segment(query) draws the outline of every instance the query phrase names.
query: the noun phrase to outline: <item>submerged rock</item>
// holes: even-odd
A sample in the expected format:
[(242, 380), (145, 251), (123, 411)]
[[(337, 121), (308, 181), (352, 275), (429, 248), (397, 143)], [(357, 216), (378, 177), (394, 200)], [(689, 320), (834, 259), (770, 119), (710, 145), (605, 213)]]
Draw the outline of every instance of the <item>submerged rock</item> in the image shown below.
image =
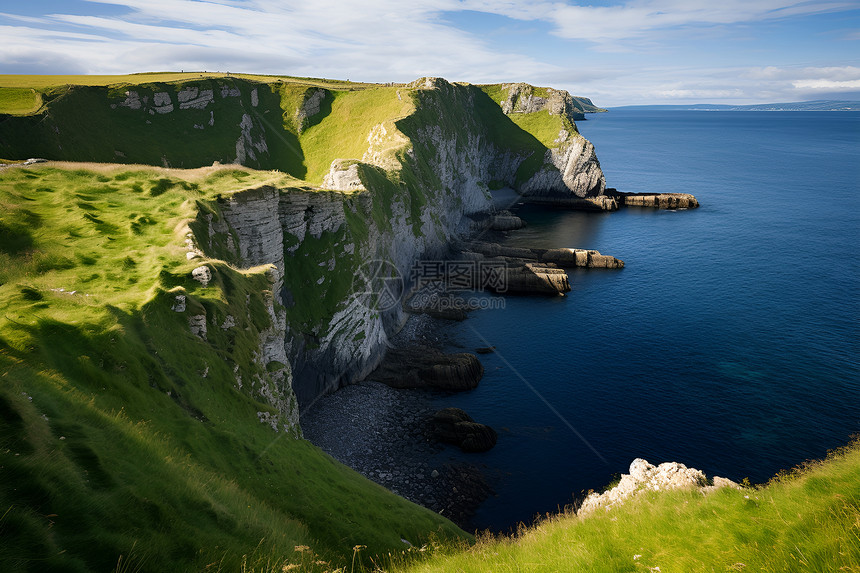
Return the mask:
[(497, 434), (494, 429), (486, 425), (475, 422), (466, 412), (458, 408), (446, 408), (436, 412), (431, 421), (434, 435), (441, 441), (457, 445), (465, 452), (484, 452), (493, 448), (497, 441)]

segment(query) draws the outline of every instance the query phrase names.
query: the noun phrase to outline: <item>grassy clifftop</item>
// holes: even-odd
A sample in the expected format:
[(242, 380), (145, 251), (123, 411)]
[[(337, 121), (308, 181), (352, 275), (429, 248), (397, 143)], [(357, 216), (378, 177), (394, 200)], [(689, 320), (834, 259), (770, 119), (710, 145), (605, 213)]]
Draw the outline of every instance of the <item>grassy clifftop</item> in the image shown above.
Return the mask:
[[(111, 571), (122, 554), (126, 567), (144, 570), (237, 570), (243, 562), (259, 570), (319, 560), (342, 564), (358, 544), (374, 555), (404, 549), (401, 537), (420, 544), (433, 532), (447, 538), (466, 535), (449, 522), (390, 493), (339, 464), (274, 421), (282, 414), (266, 398), (274, 391), (290, 396), (273, 374), (288, 365), (261, 364), (255, 356), (262, 334), (272, 327), (270, 280), (265, 268), (238, 271), (218, 261), (206, 260), (213, 279), (205, 286), (190, 276), (201, 260), (186, 259), (186, 225), (207, 202), (238, 189), (266, 184), (288, 189), (298, 183), (287, 175), (229, 167), (184, 171), (157, 168), (66, 164), (50, 164), (0, 170), (0, 473), (0, 562), (5, 571)], [(209, 332), (193, 334), (188, 321), (193, 315), (205, 315)], [(180, 295), (187, 310), (176, 312)]]

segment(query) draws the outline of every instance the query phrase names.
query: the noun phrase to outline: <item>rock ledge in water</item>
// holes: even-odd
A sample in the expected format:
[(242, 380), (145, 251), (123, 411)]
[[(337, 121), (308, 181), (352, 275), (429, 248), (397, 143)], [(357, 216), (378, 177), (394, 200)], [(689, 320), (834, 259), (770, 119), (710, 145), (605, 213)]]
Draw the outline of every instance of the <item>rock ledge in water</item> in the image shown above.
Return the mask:
[(457, 445), (465, 452), (484, 452), (493, 448), (497, 441), (497, 433), (493, 428), (476, 422), (463, 410), (456, 408), (446, 408), (436, 412), (431, 420), (434, 434), (440, 441)]

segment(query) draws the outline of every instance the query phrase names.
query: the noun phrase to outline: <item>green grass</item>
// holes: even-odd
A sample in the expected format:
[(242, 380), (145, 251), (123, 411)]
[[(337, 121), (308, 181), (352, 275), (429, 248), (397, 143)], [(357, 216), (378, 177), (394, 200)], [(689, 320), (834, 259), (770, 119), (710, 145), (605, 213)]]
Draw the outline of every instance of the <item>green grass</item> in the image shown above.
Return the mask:
[(484, 537), (472, 548), (437, 542), (427, 549), (434, 556), (412, 564), (397, 558), (390, 570), (415, 572), (448, 571), (478, 572), (561, 571), (606, 572), (629, 571), (695, 572), (700, 571), (860, 571), (860, 444), (856, 443), (831, 455), (829, 459), (780, 475), (767, 485), (740, 490), (724, 489), (705, 496), (698, 492), (647, 493), (609, 511), (582, 518), (570, 513), (554, 516), (512, 537)]
[[(307, 180), (312, 183), (319, 184), (335, 159), (362, 159), (369, 145), (368, 138), (372, 129), (381, 125), (391, 134), (396, 129), (393, 123), (414, 111), (410, 90), (403, 88), (376, 88), (367, 90), (348, 92), (340, 91), (334, 92), (329, 114), (318, 123), (305, 130), (301, 137), (301, 144), (304, 151), (307, 167)], [(408, 142), (395, 139), (389, 142), (386, 137), (386, 143), (392, 148), (388, 151), (391, 155)], [(398, 99), (398, 91), (402, 95)]]
[[(350, 563), (355, 545), (365, 545), (359, 560), (403, 550), (401, 536), (421, 544), (434, 531), (445, 537), (466, 536), (449, 522), (382, 489), (290, 433), (277, 433), (257, 419), (260, 412), (279, 418), (280, 413), (265, 401), (260, 388), (279, 384), (272, 376), (286, 365), (256, 362), (260, 333), (271, 325), (265, 301), (270, 286), (264, 268), (241, 272), (218, 260), (185, 258), (185, 226), (201, 206), (238, 190), (269, 183), (288, 190), (296, 181), (285, 174), (228, 167), (183, 171), (146, 167), (41, 165), (0, 171), (0, 209), (3, 238), (0, 256), (0, 537), (0, 569), (21, 571), (62, 570), (112, 570), (122, 555), (125, 566), (145, 570), (200, 570), (277, 569), (294, 562), (319, 570)], [(209, 332), (205, 341), (191, 334), (187, 321), (190, 314), (206, 314)], [(201, 263), (210, 267), (214, 279), (205, 289), (189, 275)], [(183, 314), (170, 310), (178, 294), (185, 294), (188, 308)], [(228, 315), (235, 319), (235, 328), (220, 328)]]
[(39, 110), (42, 104), (42, 99), (41, 94), (32, 88), (10, 88), (0, 87), (0, 113), (5, 113), (15, 115), (19, 115), (32, 114)]
[(569, 122), (565, 122), (561, 116), (551, 116), (548, 111), (543, 110), (539, 112), (524, 114), (522, 113), (512, 114), (508, 117), (521, 129), (530, 134), (542, 144), (545, 148), (557, 147), (559, 134), (564, 129), (570, 130)]

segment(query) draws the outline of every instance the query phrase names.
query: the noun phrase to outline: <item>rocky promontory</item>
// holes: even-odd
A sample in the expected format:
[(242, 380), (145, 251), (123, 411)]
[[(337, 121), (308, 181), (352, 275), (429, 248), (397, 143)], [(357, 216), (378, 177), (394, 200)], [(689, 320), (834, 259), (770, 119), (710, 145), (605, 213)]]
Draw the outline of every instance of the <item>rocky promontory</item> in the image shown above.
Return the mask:
[(722, 487), (741, 487), (736, 483), (723, 477), (715, 477), (709, 481), (706, 475), (701, 471), (676, 462), (666, 462), (656, 466), (638, 457), (631, 463), (628, 474), (623, 474), (618, 484), (602, 494), (591, 492), (583, 501), (577, 512), (581, 517), (602, 509), (608, 511), (613, 507), (644, 492), (651, 491), (664, 491), (681, 489), (698, 490), (704, 494)]

